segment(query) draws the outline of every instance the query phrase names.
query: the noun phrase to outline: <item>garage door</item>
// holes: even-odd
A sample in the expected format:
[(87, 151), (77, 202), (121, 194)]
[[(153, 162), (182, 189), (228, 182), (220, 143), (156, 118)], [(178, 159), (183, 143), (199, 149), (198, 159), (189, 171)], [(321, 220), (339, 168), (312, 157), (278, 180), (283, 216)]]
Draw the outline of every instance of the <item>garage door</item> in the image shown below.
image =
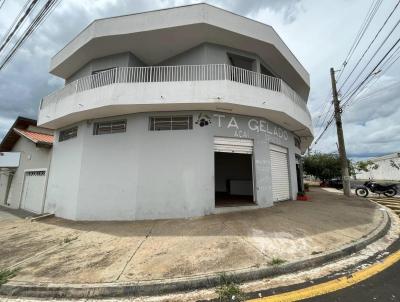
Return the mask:
[(270, 145), (271, 172), (272, 174), (272, 185), (273, 201), (277, 201), (286, 200), (290, 199), (289, 178), (288, 165), (288, 160), (287, 149), (274, 145)]
[(25, 209), (25, 210), (39, 214), (42, 213), (43, 204), (44, 198), (45, 187), (46, 175), (46, 171), (42, 170), (43, 171), (27, 171), (25, 174), (24, 184), (21, 199), (21, 208)]
[(234, 138), (220, 137), (214, 137), (214, 151), (216, 152), (235, 153), (248, 154), (252, 154), (253, 152), (253, 140), (245, 139)]

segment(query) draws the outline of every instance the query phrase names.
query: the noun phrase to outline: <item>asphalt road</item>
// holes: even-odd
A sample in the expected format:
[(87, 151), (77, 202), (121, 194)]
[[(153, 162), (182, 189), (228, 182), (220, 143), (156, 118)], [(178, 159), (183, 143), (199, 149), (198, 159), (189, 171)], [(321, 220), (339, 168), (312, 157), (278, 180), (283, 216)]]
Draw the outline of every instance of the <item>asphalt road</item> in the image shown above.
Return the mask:
[(352, 302), (377, 301), (381, 302), (392, 301), (400, 301), (400, 262), (398, 262), (380, 273), (368, 279), (353, 286), (325, 295), (319, 296), (315, 298), (304, 300), (301, 301), (312, 302)]

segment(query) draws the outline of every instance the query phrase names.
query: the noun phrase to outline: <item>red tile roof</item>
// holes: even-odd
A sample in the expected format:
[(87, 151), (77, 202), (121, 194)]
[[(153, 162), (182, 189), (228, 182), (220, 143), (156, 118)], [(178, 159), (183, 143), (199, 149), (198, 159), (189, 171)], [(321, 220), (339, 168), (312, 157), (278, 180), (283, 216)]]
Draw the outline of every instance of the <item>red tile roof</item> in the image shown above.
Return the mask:
[(54, 136), (52, 135), (35, 132), (30, 131), (21, 129), (14, 128), (14, 131), (30, 140), (35, 143), (37, 143), (52, 144), (54, 140)]

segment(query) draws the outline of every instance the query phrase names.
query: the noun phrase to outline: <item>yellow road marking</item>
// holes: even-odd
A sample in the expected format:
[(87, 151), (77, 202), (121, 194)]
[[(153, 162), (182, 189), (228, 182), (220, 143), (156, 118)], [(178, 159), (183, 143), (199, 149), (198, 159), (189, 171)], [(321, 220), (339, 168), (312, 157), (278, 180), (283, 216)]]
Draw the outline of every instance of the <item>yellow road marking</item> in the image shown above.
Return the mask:
[(400, 251), (397, 251), (386, 258), (381, 262), (373, 265), (363, 270), (354, 273), (350, 276), (343, 277), (320, 284), (312, 286), (302, 289), (280, 294), (275, 295), (263, 298), (254, 299), (248, 301), (255, 302), (286, 302), (297, 301), (314, 297), (322, 295), (329, 293), (351, 286), (367, 279), (381, 272), (400, 260)]

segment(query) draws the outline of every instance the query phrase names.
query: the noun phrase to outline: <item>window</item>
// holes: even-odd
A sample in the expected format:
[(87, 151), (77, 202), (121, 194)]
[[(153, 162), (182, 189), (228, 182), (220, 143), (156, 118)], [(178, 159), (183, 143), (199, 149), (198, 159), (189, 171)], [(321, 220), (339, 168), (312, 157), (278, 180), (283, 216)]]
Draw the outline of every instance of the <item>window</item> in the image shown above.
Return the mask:
[(255, 71), (256, 69), (256, 62), (254, 59), (246, 57), (228, 53), (228, 57), (232, 66), (233, 66), (251, 71)]
[(74, 127), (60, 131), (59, 134), (59, 142), (61, 142), (72, 138), (77, 137), (77, 135), (78, 127), (76, 126)]
[(102, 122), (96, 123), (94, 124), (93, 135), (111, 134), (114, 133), (121, 133), (126, 132), (126, 128), (127, 122), (126, 120), (120, 120), (116, 121)]
[(294, 137), (295, 148), (296, 147), (300, 149), (301, 145), (301, 141), (300, 138), (296, 137)]
[(186, 130), (193, 129), (193, 118), (190, 114), (190, 116), (166, 116), (154, 117), (150, 117), (149, 123), (149, 127), (150, 131), (173, 130)]

